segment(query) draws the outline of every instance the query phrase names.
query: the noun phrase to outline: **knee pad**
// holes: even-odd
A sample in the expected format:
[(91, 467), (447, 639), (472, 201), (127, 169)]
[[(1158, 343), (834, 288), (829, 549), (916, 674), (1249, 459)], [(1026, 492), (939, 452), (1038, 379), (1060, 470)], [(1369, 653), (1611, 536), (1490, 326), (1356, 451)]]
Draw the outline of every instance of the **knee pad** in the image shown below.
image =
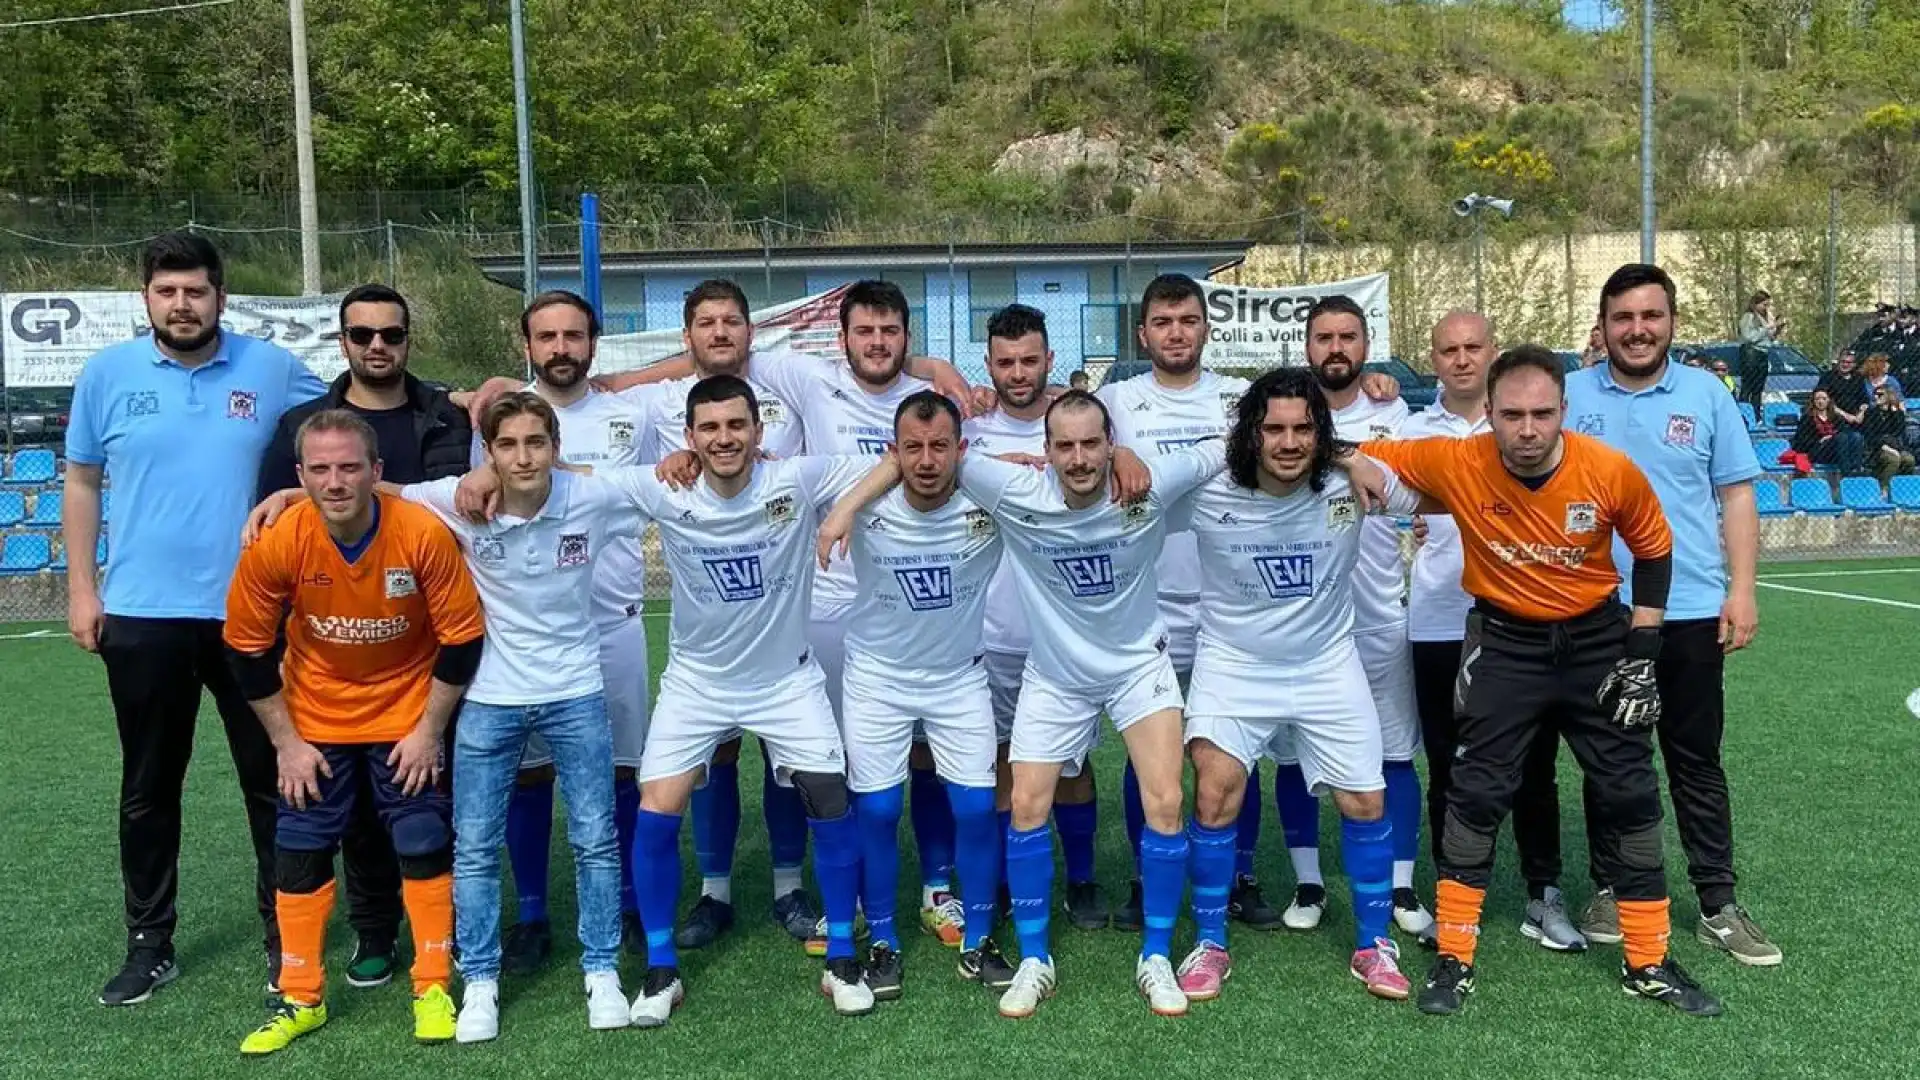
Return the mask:
[(397, 861), (402, 878), (409, 880), (428, 880), (451, 874), (453, 858), (452, 847), (448, 845), (439, 851), (420, 855), (399, 854)]
[(793, 772), (790, 777), (791, 784), (797, 792), (807, 816), (812, 819), (822, 821), (839, 819), (848, 812), (850, 796), (843, 774), (833, 773)]
[(995, 814), (995, 790), (990, 787), (976, 787), (948, 784), (946, 788), (955, 819), (989, 818)]
[(903, 792), (899, 784), (882, 790), (855, 794), (853, 800), (858, 814), (864, 820), (870, 819), (879, 823), (892, 822), (896, 823), (903, 817), (905, 801)]
[(1446, 815), (1443, 828), (1441, 850), (1445, 859), (1454, 866), (1471, 868), (1491, 865), (1494, 856), (1495, 836), (1493, 831), (1479, 829), (1465, 822), (1450, 808)]
[(1663, 842), (1659, 825), (1657, 823), (1620, 832), (1617, 842), (1618, 853), (1622, 868), (1628, 871), (1659, 872), (1664, 868)]
[(403, 861), (408, 858), (429, 856), (452, 848), (452, 835), (448, 822), (442, 814), (421, 809), (403, 813), (394, 819), (391, 827), (394, 850)]
[(314, 894), (334, 880), (333, 852), (329, 850), (317, 851), (295, 851), (275, 849), (275, 884), (279, 891), (299, 895)]

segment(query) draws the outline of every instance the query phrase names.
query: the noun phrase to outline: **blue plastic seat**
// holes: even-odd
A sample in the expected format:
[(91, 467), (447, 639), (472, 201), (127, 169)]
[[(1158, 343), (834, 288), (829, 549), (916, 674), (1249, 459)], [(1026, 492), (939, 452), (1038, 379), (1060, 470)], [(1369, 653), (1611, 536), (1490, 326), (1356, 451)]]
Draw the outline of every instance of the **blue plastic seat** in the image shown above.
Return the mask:
[(1759, 516), (1766, 518), (1792, 517), (1794, 509), (1786, 503), (1780, 485), (1769, 479), (1763, 479), (1754, 485), (1756, 504)]
[(17, 450), (12, 457), (12, 467), (6, 479), (6, 483), (20, 485), (37, 485), (54, 483), (57, 473), (57, 458), (52, 450), (43, 448)]
[(0, 527), (8, 527), (20, 524), (26, 518), (27, 510), (24, 492), (14, 491), (0, 491)]
[(1763, 411), (1764, 428), (1771, 430), (1790, 429), (1797, 426), (1800, 418), (1799, 406), (1789, 402), (1774, 402), (1765, 404)]
[(1755, 441), (1754, 450), (1764, 471), (1771, 473), (1792, 474), (1795, 470), (1794, 465), (1781, 463), (1779, 458), (1790, 449), (1790, 444), (1785, 439), (1768, 438)]
[(5, 536), (4, 546), (0, 548), (0, 576), (17, 576), (36, 573), (47, 568), (51, 560), (51, 543), (48, 535), (33, 533), (18, 533)]
[(1790, 501), (1794, 509), (1813, 516), (1836, 516), (1842, 513), (1842, 508), (1834, 502), (1829, 482), (1825, 479), (1810, 477), (1792, 480), (1790, 487)]
[(1746, 401), (1741, 401), (1736, 404), (1740, 414), (1749, 432), (1754, 432), (1762, 429), (1751, 403)]
[(1877, 479), (1865, 476), (1852, 476), (1841, 479), (1841, 505), (1859, 517), (1879, 517), (1893, 514), (1895, 506), (1883, 497)]
[(43, 491), (36, 496), (32, 516), (26, 520), (25, 525), (37, 528), (57, 528), (61, 525), (62, 495), (57, 491)]
[(1893, 477), (1890, 483), (1889, 499), (1899, 510), (1920, 513), (1920, 475), (1903, 475)]

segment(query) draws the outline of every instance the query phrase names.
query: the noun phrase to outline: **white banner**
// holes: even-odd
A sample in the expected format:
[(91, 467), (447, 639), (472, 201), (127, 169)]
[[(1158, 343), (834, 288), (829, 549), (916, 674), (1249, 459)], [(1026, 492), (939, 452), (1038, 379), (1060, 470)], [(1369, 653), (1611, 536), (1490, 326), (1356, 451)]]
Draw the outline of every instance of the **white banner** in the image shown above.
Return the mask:
[[(752, 348), (762, 350), (781, 348), (838, 359), (843, 355), (839, 345), (839, 303), (848, 286), (839, 286), (834, 289), (763, 309), (755, 321)], [(685, 351), (681, 329), (677, 328), (604, 336), (599, 341), (593, 369), (600, 373), (630, 371), (674, 358)]]
[(1313, 303), (1324, 296), (1345, 294), (1367, 314), (1370, 360), (1385, 360), (1393, 355), (1389, 319), (1389, 275), (1380, 273), (1324, 284), (1256, 288), (1211, 281), (1203, 282), (1211, 332), (1204, 356), (1207, 368), (1260, 370), (1305, 364), (1305, 316)]
[[(150, 332), (144, 304), (138, 292), (69, 291), (0, 294), (0, 357), (5, 384), (18, 387), (71, 387), (86, 359), (99, 350)], [(226, 331), (272, 341), (300, 356), (317, 375), (330, 380), (346, 368), (337, 342), (339, 295), (292, 297), (229, 295), (221, 325)]]

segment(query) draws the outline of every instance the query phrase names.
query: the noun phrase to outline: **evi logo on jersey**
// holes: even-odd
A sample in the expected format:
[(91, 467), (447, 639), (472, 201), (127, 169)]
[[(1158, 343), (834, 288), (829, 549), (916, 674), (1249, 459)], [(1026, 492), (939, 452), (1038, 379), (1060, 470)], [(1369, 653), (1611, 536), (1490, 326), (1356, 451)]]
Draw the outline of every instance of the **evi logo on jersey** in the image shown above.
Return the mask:
[(1085, 598), (1109, 595), (1114, 592), (1115, 586), (1111, 557), (1105, 554), (1053, 559), (1054, 564), (1074, 597)]
[(1312, 554), (1291, 554), (1287, 555), (1258, 557), (1253, 561), (1271, 599), (1311, 598), (1314, 591), (1314, 567)]
[(741, 602), (762, 599), (765, 594), (761, 563), (758, 554), (738, 557), (707, 559), (703, 562), (711, 582), (725, 603)]
[(950, 608), (954, 602), (951, 569), (943, 566), (896, 569), (893, 573), (912, 611), (930, 611)]

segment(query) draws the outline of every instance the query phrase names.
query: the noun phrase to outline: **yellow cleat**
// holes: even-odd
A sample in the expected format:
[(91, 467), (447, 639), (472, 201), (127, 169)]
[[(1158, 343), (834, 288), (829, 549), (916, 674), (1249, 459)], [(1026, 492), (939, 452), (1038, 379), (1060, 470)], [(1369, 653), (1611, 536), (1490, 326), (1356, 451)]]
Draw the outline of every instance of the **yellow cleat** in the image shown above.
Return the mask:
[[(822, 915), (817, 922), (814, 930), (804, 943), (804, 950), (806, 955), (813, 958), (820, 958), (826, 955), (828, 944), (828, 926), (826, 918)], [(855, 941), (867, 938), (870, 932), (863, 910), (856, 909), (853, 931)]]
[(282, 1050), (299, 1037), (317, 1029), (326, 1023), (328, 1016), (324, 1001), (311, 1005), (305, 1005), (283, 1000), (276, 1005), (267, 1022), (247, 1037), (240, 1046), (241, 1053), (248, 1055), (264, 1055)]
[(434, 985), (413, 999), (414, 1033), (416, 1040), (423, 1043), (436, 1043), (452, 1041), (455, 1037), (457, 1016), (454, 1002), (442, 986)]
[(950, 893), (943, 891), (934, 894), (935, 904), (921, 909), (920, 919), (923, 929), (936, 938), (944, 946), (957, 949), (963, 944), (965, 924), (965, 910), (961, 901)]

